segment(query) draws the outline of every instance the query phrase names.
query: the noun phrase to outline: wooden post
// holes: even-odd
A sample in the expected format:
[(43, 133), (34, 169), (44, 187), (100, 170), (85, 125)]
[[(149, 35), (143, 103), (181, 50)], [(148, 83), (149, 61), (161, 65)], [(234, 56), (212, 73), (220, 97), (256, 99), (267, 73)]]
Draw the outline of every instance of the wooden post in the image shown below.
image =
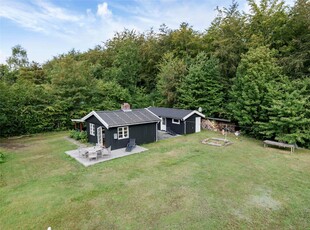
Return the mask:
[(77, 124), (78, 123), (74, 122), (75, 131), (77, 128)]
[(226, 129), (225, 132), (225, 140), (226, 142), (228, 130), (227, 125), (227, 123), (225, 129)]
[(83, 131), (83, 123), (81, 121), (80, 126), (80, 131)]

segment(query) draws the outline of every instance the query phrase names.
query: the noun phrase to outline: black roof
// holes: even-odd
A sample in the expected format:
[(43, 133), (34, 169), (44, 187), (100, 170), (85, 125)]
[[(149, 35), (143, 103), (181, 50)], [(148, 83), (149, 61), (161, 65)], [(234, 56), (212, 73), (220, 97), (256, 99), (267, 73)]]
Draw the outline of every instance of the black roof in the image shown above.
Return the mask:
[(203, 117), (205, 116), (203, 115), (198, 112), (194, 110), (189, 110), (172, 108), (154, 107), (149, 107), (148, 109), (155, 114), (160, 117), (164, 117), (168, 118), (179, 119), (179, 120), (183, 119), (187, 116), (194, 112), (199, 115)]
[(160, 120), (158, 117), (151, 112), (146, 109), (134, 109), (126, 111), (121, 110), (109, 111), (94, 111), (89, 114), (82, 119), (86, 120), (92, 115), (98, 116), (101, 118), (99, 119), (105, 126), (109, 126), (107, 128), (127, 125), (131, 125), (148, 123), (159, 122)]

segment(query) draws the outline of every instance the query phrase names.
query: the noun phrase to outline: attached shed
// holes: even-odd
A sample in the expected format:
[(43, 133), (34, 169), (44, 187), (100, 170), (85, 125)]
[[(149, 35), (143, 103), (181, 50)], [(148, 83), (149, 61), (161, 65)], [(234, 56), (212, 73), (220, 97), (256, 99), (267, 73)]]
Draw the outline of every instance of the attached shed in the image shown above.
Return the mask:
[(102, 146), (111, 147), (111, 150), (122, 148), (126, 147), (130, 139), (135, 139), (137, 145), (142, 144), (149, 143), (157, 141), (157, 125), (161, 119), (147, 109), (121, 109), (123, 110), (107, 111), (93, 111), (91, 112), (81, 119), (86, 123), (87, 129), (88, 138), (89, 142), (93, 143), (97, 143)]
[(159, 130), (168, 131), (173, 131), (174, 133), (181, 134), (188, 134), (198, 132), (202, 131), (201, 130), (201, 118), (202, 118), (206, 117), (201, 113), (195, 110), (190, 110), (170, 108), (156, 107), (149, 107), (148, 109), (156, 115), (161, 118), (161, 122), (157, 125)]

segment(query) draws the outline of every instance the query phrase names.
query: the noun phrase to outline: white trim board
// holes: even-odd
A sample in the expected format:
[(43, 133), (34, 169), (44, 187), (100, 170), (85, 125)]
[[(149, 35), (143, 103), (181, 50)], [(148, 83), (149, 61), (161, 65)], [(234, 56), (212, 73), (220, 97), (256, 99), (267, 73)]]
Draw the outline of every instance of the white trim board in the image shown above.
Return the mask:
[(85, 121), (87, 119), (93, 115), (108, 129), (109, 129), (109, 125), (94, 111), (91, 112), (82, 118), (81, 120)]
[(84, 120), (82, 119), (71, 119), (72, 122), (84, 122)]
[[(160, 120), (161, 120), (161, 118), (147, 108), (144, 109), (146, 110), (155, 116)], [(159, 120), (159, 122), (160, 122), (160, 121)]]
[(183, 118), (182, 120), (185, 120), (194, 114), (196, 114), (204, 118), (205, 118), (205, 115), (195, 110), (193, 111), (184, 117)]
[(180, 119), (176, 119), (172, 118), (172, 124), (180, 124)]

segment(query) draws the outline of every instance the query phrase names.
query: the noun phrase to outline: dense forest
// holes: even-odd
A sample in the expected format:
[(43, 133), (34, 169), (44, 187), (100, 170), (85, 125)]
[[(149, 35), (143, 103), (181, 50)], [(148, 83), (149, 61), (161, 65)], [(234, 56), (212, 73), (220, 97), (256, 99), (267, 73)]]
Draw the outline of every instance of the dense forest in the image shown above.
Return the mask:
[(0, 136), (8, 136), (72, 128), (71, 118), (80, 118), (92, 110), (106, 110), (119, 109), (122, 102), (129, 102), (134, 109), (153, 105), (160, 106), (193, 109), (201, 107), (206, 116), (231, 119), (239, 125), (243, 132), (258, 138), (269, 138), (295, 144), (310, 148), (310, 3), (306, 0), (297, 0), (293, 6), (289, 7), (279, 0), (262, 0), (258, 3), (254, 0), (248, 0), (250, 13), (240, 12), (237, 2), (233, 2), (228, 8), (217, 9), (217, 16), (205, 31), (197, 31), (186, 23), (182, 23), (178, 29), (171, 29), (163, 24), (157, 32), (152, 29), (143, 33), (127, 30), (115, 33), (114, 37), (86, 52), (72, 51), (55, 57), (43, 64), (28, 61), (26, 50), (18, 44), (12, 48), (12, 54), (0, 68)]

